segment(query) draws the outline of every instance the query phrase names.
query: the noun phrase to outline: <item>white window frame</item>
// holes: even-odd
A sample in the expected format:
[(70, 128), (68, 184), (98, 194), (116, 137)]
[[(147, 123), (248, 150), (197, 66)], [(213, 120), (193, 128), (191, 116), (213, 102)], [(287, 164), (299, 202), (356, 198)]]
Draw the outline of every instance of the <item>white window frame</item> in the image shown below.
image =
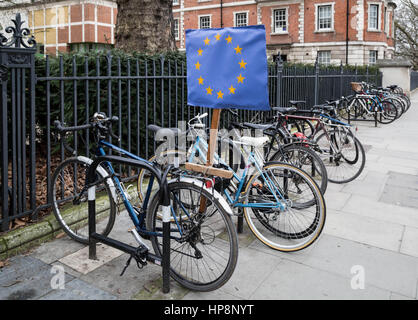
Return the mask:
[[(331, 50), (320, 50), (318, 51), (317, 52), (318, 60), (318, 64), (327, 66), (331, 64)], [(322, 57), (320, 57), (320, 52), (321, 54), (324, 53), (329, 53), (329, 61), (328, 61), (324, 63), (325, 62), (320, 61), (320, 58), (322, 61)]]
[(394, 38), (395, 36), (395, 21), (394, 17), (395, 18), (394, 14), (395, 14), (394, 10), (391, 11), (392, 13), (389, 17), (391, 16), (391, 37)]
[[(335, 2), (330, 2), (328, 3), (319, 3), (315, 4), (315, 32), (333, 32), (334, 30), (334, 20), (335, 12), (334, 8), (335, 6)], [(325, 6), (331, 6), (331, 27), (329, 28), (323, 28), (319, 29), (319, 7), (323, 7)]]
[[(368, 31), (375, 32), (380, 32), (381, 30), (381, 6), (382, 8), (381, 3), (375, 2), (372, 2), (368, 3), (368, 15), (367, 13), (368, 21)], [(377, 27), (375, 28), (371, 27), (371, 21), (370, 17), (371, 11), (371, 6), (377, 6), (378, 10), (377, 11)]]
[(389, 35), (389, 15), (390, 17), (389, 13), (390, 13), (387, 7), (385, 7), (384, 12), (385, 10), (384, 19), (384, 32), (385, 32), (388, 37)]
[[(180, 19), (178, 18), (174, 18), (174, 25), (175, 41), (180, 40)], [(177, 33), (176, 30), (175, 26), (177, 20)]]
[(179, 5), (179, 0), (173, 0), (172, 3), (172, 5)]
[(199, 29), (202, 29), (201, 24), (201, 18), (208, 17), (209, 17), (209, 28), (213, 27), (212, 26), (212, 14), (207, 14), (203, 15), (199, 15), (198, 18), (198, 23)]
[[(288, 34), (289, 32), (288, 11), (288, 7), (279, 7), (277, 8), (273, 8), (272, 11), (271, 19), (272, 23), (271, 28), (271, 34)], [(275, 12), (280, 10), (284, 10), (285, 11), (285, 15), (286, 31), (280, 30), (276, 30), (276, 16)]]
[(237, 14), (245, 14), (246, 16), (246, 25), (244, 26), (248, 26), (249, 24), (249, 11), (240, 11), (236, 12), (233, 12), (234, 23), (234, 27), (238, 27), (237, 24)]
[[(377, 50), (369, 50), (369, 54), (368, 63), (369, 65), (373, 65), (376, 64), (376, 63), (378, 59), (379, 51)], [(371, 61), (372, 56), (371, 53), (375, 53), (374, 60), (375, 61)]]

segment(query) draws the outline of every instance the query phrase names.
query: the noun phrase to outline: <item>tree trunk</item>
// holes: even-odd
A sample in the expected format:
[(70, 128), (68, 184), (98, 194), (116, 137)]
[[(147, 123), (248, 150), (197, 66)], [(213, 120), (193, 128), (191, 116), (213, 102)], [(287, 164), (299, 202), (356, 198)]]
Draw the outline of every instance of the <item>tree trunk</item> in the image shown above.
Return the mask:
[(173, 25), (172, 0), (117, 0), (118, 7), (118, 11), (115, 36), (115, 47), (130, 52), (134, 51), (151, 53), (164, 52), (176, 50)]

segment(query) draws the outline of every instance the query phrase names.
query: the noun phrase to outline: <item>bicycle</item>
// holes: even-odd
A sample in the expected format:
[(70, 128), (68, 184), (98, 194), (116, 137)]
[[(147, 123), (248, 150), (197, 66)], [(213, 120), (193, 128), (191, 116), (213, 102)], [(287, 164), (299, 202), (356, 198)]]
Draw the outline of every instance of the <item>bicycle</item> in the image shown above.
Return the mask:
[[(214, 188), (221, 192), (232, 207), (243, 211), (244, 216), (251, 231), (261, 242), (273, 249), (288, 252), (301, 250), (312, 244), (319, 236), (322, 231), (325, 222), (326, 210), (324, 198), (317, 184), (305, 171), (292, 165), (275, 161), (265, 163), (263, 158), (257, 149), (265, 144), (269, 138), (264, 137), (256, 138), (243, 136), (239, 141), (229, 140), (227, 146), (234, 145), (240, 157), (248, 151), (248, 156), (241, 174), (233, 169), (224, 158), (223, 155), (229, 154), (229, 148), (222, 155), (214, 154), (215, 165), (232, 172), (232, 179), (214, 179)], [(185, 169), (192, 168), (194, 163), (201, 163), (206, 160), (207, 148), (206, 140), (197, 135), (186, 155), (188, 163)], [(162, 163), (171, 161), (175, 156), (180, 154), (180, 150), (168, 150), (165, 154), (159, 155)], [(138, 179), (138, 195), (143, 194), (142, 187), (145, 176), (140, 173)], [(236, 144), (247, 146), (252, 150), (247, 150), (236, 147)], [(237, 161), (233, 161), (233, 165), (237, 165)]]
[[(326, 167), (327, 177), (330, 182), (337, 183), (345, 183), (356, 179), (361, 173), (365, 165), (366, 159), (364, 149), (360, 141), (355, 137), (350, 125), (337, 119), (337, 110), (341, 107), (346, 98), (342, 99), (315, 106), (310, 110), (302, 110), (295, 107), (283, 108), (273, 108), (277, 113), (276, 117), (281, 129), (277, 131), (279, 137), (276, 139), (287, 141), (294, 139), (291, 133), (284, 124), (290, 120), (299, 122), (299, 130), (300, 136), (305, 145), (318, 153)], [(290, 103), (293, 105), (305, 103), (303, 100)]]
[[(237, 263), (238, 249), (238, 239), (231, 218), (232, 212), (229, 206), (217, 191), (206, 187), (205, 180), (196, 176), (177, 173), (179, 178), (168, 183), (171, 215), (173, 223), (170, 236), (171, 246), (171, 276), (182, 285), (192, 290), (207, 291), (219, 288), (231, 277)], [(166, 177), (170, 167), (166, 168), (163, 173), (157, 166), (104, 140), (109, 136), (119, 138), (112, 133), (112, 122), (118, 121), (116, 117), (108, 118), (103, 114), (95, 114), (92, 123), (79, 126), (65, 127), (58, 121), (54, 122), (61, 136), (68, 132), (90, 129), (94, 130), (96, 155), (104, 157), (106, 148), (140, 162), (142, 168), (152, 173), (147, 189), (146, 197), (139, 207), (131, 204), (131, 197), (110, 163), (105, 161), (96, 171), (96, 208), (98, 203), (101, 208), (108, 208), (105, 215), (96, 209), (97, 223), (96, 230), (101, 224), (106, 226), (98, 232), (105, 236), (111, 231), (115, 218), (115, 208), (121, 201), (135, 226), (131, 231), (142, 251), (142, 256), (151, 249), (145, 244), (144, 239), (150, 239), (157, 258), (162, 256), (162, 247), (159, 240), (162, 236), (159, 192), (152, 193), (153, 187), (156, 177)], [(54, 214), (65, 232), (72, 238), (83, 243), (88, 243), (87, 230), (85, 226), (87, 216), (81, 215), (76, 222), (70, 224), (66, 223), (61, 212), (62, 205), (66, 202), (66, 210), (76, 210), (80, 206), (86, 206), (87, 200), (86, 190), (91, 186), (85, 185), (85, 179), (76, 179), (70, 175), (70, 184), (60, 179), (58, 183), (70, 187), (64, 192), (56, 187), (57, 177), (75, 172), (85, 174), (93, 159), (78, 156), (67, 159), (60, 165), (54, 175), (53, 183), (50, 190), (53, 201)], [(135, 256), (139, 267), (145, 262)], [(197, 204), (203, 201), (207, 204), (203, 209)], [(72, 149), (64, 142), (68, 150)]]
[(340, 115), (343, 119), (348, 120), (349, 118), (354, 119), (361, 117), (365, 118), (368, 117), (374, 117), (380, 123), (384, 124), (388, 124), (392, 122), (398, 118), (398, 110), (396, 106), (391, 102), (387, 100), (382, 100), (377, 96), (369, 94), (364, 93), (362, 87), (360, 83), (352, 83), (353, 90), (356, 92), (355, 95), (346, 97), (347, 103), (346, 107), (340, 109)]

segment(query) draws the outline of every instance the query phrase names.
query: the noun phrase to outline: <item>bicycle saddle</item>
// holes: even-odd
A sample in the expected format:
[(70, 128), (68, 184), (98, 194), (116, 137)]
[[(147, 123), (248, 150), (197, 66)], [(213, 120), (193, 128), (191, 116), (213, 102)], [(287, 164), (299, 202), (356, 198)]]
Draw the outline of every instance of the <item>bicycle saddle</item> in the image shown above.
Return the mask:
[(247, 122), (244, 122), (243, 125), (248, 128), (254, 129), (258, 129), (265, 130), (269, 129), (275, 126), (274, 124), (255, 124)]
[(161, 130), (168, 130), (170, 131), (176, 136), (180, 135), (182, 131), (180, 129), (176, 128), (164, 128), (154, 124), (152, 124), (147, 126), (147, 129), (155, 133), (156, 133)]
[(328, 105), (329, 104), (324, 104), (322, 105), (314, 105), (311, 109), (311, 111), (332, 111), (334, 110), (334, 106)]
[(245, 144), (250, 145), (254, 147), (259, 147), (263, 145), (269, 141), (269, 138), (264, 136), (265, 137), (256, 137), (242, 136), (239, 141)]
[(272, 110), (275, 111), (282, 113), (292, 113), (298, 110), (297, 109), (296, 107), (273, 107)]
[(306, 101), (300, 100), (290, 100), (289, 103), (291, 106), (297, 106), (299, 104), (306, 104)]

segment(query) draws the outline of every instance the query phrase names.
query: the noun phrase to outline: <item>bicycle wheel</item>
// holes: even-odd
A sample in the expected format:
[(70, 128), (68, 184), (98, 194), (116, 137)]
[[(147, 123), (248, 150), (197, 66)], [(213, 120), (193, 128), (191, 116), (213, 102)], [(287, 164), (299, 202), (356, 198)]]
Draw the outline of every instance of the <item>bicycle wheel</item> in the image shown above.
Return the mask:
[(398, 113), (397, 109), (395, 105), (389, 101), (383, 100), (385, 101), (381, 101), (382, 108), (378, 107), (379, 113), (378, 111), (377, 120), (378, 122), (384, 124), (388, 124), (392, 122), (397, 119), (398, 115)]
[(326, 213), (326, 208), (323, 196), (317, 184), (307, 173), (300, 169), (288, 164), (277, 162), (268, 162), (261, 171), (255, 172), (249, 180), (244, 189), (244, 215), (249, 227), (255, 236), (266, 245), (275, 250), (288, 252), (301, 250), (312, 244), (319, 236), (324, 226)]
[(328, 182), (328, 177), (326, 168), (321, 158), (311, 149), (300, 144), (293, 144), (284, 147), (280, 149), (271, 157), (270, 161), (278, 161), (288, 163), (302, 169), (310, 175), (320, 187), (321, 192), (325, 194)]
[[(81, 159), (81, 157), (73, 157), (66, 160), (59, 165), (53, 174), (50, 192), (50, 199), (52, 199), (52, 206), (55, 217), (65, 233), (75, 240), (82, 243), (88, 244), (88, 207), (87, 190), (82, 191), (85, 184), (89, 163)], [(111, 190), (107, 182), (100, 182), (96, 187), (96, 232), (105, 236), (109, 234), (113, 227), (115, 221), (116, 207)], [(97, 171), (98, 179), (104, 179), (106, 173), (103, 168), (100, 169), (104, 172)]]
[(397, 98), (391, 97), (387, 97), (389, 98), (386, 98), (382, 101), (388, 101), (394, 105), (397, 110), (397, 118), (400, 118), (401, 116), (405, 111), (406, 110), (405, 107), (404, 101), (401, 100)]
[[(218, 288), (225, 284), (232, 275), (237, 262), (238, 252), (238, 244), (237, 235), (232, 221), (223, 204), (206, 189), (193, 183), (173, 181), (168, 184), (173, 218), (171, 220), (171, 236), (179, 239), (171, 239), (170, 271), (172, 278), (188, 289), (199, 291), (210, 291)], [(147, 226), (149, 231), (161, 232), (162, 226), (160, 199), (158, 192), (151, 202), (147, 215)], [(152, 236), (151, 239), (153, 248), (157, 256), (161, 256), (162, 250), (162, 237)], [(206, 205), (201, 208), (201, 200), (205, 201)]]
[(323, 133), (316, 138), (316, 140), (320, 152), (320, 156), (327, 169), (328, 179), (330, 182), (337, 183), (345, 183), (354, 180), (360, 175), (364, 168), (366, 159), (364, 148), (360, 142), (352, 133), (345, 130), (335, 128)]
[(297, 132), (303, 133), (308, 139), (312, 138), (313, 135), (315, 131), (315, 128), (311, 121), (306, 119), (300, 119), (296, 121), (295, 120), (295, 125)]

